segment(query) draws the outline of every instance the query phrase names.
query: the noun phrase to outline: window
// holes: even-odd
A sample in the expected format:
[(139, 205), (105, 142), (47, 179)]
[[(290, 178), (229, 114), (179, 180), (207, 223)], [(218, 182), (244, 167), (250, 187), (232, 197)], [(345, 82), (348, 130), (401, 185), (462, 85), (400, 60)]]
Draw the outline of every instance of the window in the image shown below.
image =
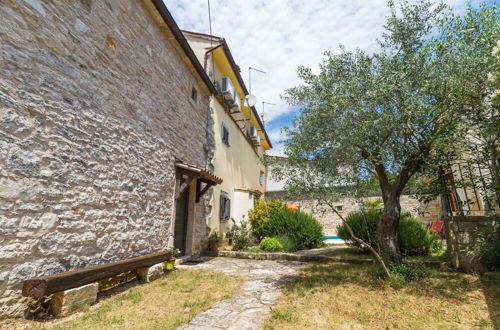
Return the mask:
[(259, 184), (262, 185), (263, 185), (264, 181), (264, 172), (261, 171), (259, 177)]
[(229, 146), (229, 132), (226, 126), (222, 125), (222, 139), (223, 143)]
[(221, 192), (220, 199), (220, 212), (219, 216), (220, 220), (229, 220), (230, 216), (230, 201), (229, 197), (226, 192)]
[(198, 97), (198, 93), (196, 89), (193, 86), (191, 93), (191, 99), (195, 102), (197, 102)]

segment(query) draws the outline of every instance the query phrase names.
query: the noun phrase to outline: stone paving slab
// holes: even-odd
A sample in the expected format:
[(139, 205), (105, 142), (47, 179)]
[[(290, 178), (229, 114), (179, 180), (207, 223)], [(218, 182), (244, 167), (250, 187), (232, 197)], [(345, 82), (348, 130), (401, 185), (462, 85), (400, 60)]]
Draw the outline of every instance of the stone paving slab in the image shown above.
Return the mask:
[(279, 296), (281, 288), (299, 274), (305, 263), (295, 261), (277, 260), (260, 260), (225, 258), (215, 258), (202, 263), (193, 265), (179, 265), (178, 268), (192, 269), (219, 272), (229, 275), (244, 277), (246, 281), (239, 292), (231, 299), (221, 301), (217, 303), (210, 309), (197, 316), (185, 326), (178, 328), (187, 330), (204, 329), (231, 329), (246, 330), (260, 329), (270, 313), (271, 307)]

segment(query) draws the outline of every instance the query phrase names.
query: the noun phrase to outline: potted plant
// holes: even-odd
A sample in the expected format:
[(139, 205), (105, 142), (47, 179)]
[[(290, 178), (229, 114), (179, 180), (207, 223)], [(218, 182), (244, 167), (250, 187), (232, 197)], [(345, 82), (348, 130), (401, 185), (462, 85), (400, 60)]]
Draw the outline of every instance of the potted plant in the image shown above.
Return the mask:
[(221, 239), (217, 231), (213, 231), (209, 236), (208, 239), (208, 243), (209, 251), (217, 251), (220, 243), (221, 241)]
[(169, 271), (174, 270), (176, 261), (176, 256), (181, 252), (177, 249), (175, 248), (170, 250), (172, 253), (172, 257), (168, 260), (165, 263), (166, 270)]

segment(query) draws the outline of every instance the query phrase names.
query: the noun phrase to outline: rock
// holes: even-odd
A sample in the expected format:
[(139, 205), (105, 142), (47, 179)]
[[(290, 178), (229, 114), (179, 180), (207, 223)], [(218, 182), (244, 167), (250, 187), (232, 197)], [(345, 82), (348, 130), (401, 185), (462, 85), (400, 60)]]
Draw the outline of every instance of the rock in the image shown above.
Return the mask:
[(59, 292), (54, 293), (50, 305), (50, 309), (54, 316), (65, 316), (71, 314), (72, 312), (80, 310), (91, 304), (95, 302), (97, 298), (98, 288), (98, 283), (93, 283), (79, 287)]
[(137, 274), (138, 278), (143, 282), (150, 282), (160, 277), (164, 272), (164, 267), (165, 267), (163, 263), (159, 263), (148, 267), (138, 269)]

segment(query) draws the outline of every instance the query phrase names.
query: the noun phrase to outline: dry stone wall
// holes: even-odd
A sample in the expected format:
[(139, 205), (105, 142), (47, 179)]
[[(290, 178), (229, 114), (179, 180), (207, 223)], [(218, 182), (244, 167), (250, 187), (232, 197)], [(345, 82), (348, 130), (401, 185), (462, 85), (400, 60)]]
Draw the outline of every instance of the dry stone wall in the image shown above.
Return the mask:
[[(328, 207), (324, 206), (318, 206), (315, 201), (308, 199), (297, 199), (299, 200), (288, 201), (300, 207), (301, 210), (314, 216), (323, 226), (325, 235), (330, 236), (337, 236), (337, 228), (342, 222), (341, 218)], [(401, 203), (402, 211), (407, 211), (422, 218), (425, 223), (440, 220), (440, 203), (438, 199), (432, 201), (426, 204), (419, 202), (414, 196), (404, 195), (401, 198)], [(341, 199), (335, 203), (336, 210), (345, 218), (349, 213), (361, 210), (364, 202), (371, 201), (381, 200), (381, 197), (367, 197), (362, 199), (346, 198)], [(266, 198), (271, 198), (286, 199), (283, 192), (274, 192), (270, 193), (266, 193)]]
[(481, 265), (477, 248), (478, 231), (481, 232), (488, 231), (498, 225), (498, 217), (474, 216), (454, 216), (446, 219), (446, 228), (447, 246), (452, 266), (470, 273), (481, 272), (485, 271), (484, 267)]
[[(22, 297), (20, 291), (23, 279), (64, 271), (154, 252), (172, 245), (171, 227), (175, 171), (173, 164), (176, 158), (199, 166), (206, 166), (208, 107), (208, 92), (159, 17), (150, 1), (81, 0), (76, 1), (6, 0), (0, 8), (0, 318), (26, 315), (30, 300)], [(196, 235), (198, 239), (205, 234), (204, 216), (206, 200), (196, 206)], [(192, 87), (198, 90), (199, 98), (196, 102), (191, 99)]]

